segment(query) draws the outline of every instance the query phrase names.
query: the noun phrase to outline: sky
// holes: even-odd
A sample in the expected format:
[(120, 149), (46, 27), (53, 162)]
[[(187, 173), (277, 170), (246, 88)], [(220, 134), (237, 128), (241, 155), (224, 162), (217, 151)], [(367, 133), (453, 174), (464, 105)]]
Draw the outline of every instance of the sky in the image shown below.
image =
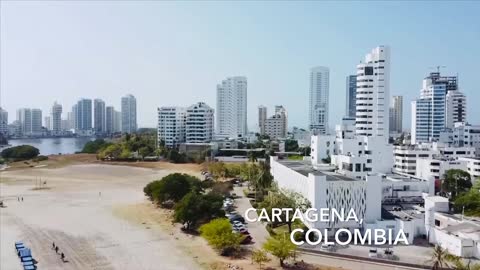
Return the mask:
[(402, 1), (276, 2), (165, 1), (0, 1), (0, 68), (1, 106), (9, 112), (9, 122), (15, 120), (15, 110), (22, 107), (41, 108), (45, 117), (55, 100), (63, 105), (64, 115), (79, 98), (100, 98), (119, 109), (121, 96), (130, 93), (137, 97), (138, 123), (140, 127), (156, 127), (156, 108), (162, 106), (186, 106), (202, 101), (216, 108), (216, 85), (229, 76), (243, 75), (248, 77), (248, 124), (250, 129), (255, 130), (258, 105), (266, 105), (272, 115), (274, 105), (283, 105), (288, 110), (289, 126), (307, 127), (308, 122), (309, 68), (316, 66), (330, 67), (330, 129), (345, 115), (345, 76), (355, 73), (356, 66), (371, 49), (379, 45), (389, 45), (391, 49), (391, 95), (404, 95), (404, 128), (410, 129), (411, 101), (418, 97), (423, 79), (437, 65), (447, 66), (441, 70), (444, 75), (459, 75), (460, 88), (467, 96), (468, 122), (480, 125), (480, 84), (475, 82), (478, 76), (480, 57), (480, 2), (455, 1), (425, 2)]

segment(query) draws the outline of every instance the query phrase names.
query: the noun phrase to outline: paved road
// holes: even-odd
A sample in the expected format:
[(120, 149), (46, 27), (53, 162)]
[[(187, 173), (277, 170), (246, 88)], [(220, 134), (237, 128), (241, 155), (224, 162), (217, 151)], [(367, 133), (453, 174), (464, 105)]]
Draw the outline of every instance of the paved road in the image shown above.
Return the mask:
[[(269, 236), (269, 234), (265, 228), (265, 224), (260, 222), (250, 222), (246, 221), (247, 223), (248, 230), (253, 239), (255, 248), (261, 248), (263, 244)], [(245, 212), (247, 209), (252, 207), (250, 203), (249, 199), (244, 196), (243, 189), (246, 187), (235, 187), (234, 192), (240, 197), (235, 200), (236, 211), (240, 214), (245, 217)], [(249, 217), (252, 218), (258, 218), (257, 212), (250, 212)]]

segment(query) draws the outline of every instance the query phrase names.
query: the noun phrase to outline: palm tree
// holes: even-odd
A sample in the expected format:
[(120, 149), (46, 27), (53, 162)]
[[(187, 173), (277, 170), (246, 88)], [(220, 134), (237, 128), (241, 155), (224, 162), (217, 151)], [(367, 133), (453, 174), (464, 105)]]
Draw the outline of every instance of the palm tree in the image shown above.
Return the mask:
[(445, 268), (448, 268), (449, 266), (448, 262), (450, 262), (454, 261), (455, 256), (451, 254), (445, 249), (443, 249), (440, 245), (436, 245), (434, 248), (432, 256), (430, 260), (429, 261), (432, 265), (432, 270), (437, 270)]
[(248, 158), (249, 162), (254, 163), (258, 160), (256, 155), (253, 151), (249, 151), (248, 156)]

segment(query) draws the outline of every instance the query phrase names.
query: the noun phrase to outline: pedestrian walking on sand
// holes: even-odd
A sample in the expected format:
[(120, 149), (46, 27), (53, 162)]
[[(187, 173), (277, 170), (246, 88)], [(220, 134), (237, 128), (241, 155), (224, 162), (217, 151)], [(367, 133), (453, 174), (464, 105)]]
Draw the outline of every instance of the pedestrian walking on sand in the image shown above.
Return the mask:
[(52, 242), (52, 249), (56, 249), (54, 248), (56, 247), (54, 242)]
[(65, 261), (65, 256), (63, 252), (61, 254), (61, 258), (64, 263)]
[(58, 254), (59, 248), (57, 245), (55, 248), (56, 253)]
[(24, 199), (23, 198), (22, 196), (21, 199), (22, 203)]

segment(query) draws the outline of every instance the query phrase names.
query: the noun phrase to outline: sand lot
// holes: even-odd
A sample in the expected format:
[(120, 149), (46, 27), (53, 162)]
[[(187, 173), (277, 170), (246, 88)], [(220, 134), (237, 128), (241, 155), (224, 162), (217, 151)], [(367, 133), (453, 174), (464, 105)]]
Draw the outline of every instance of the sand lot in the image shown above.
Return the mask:
[[(198, 269), (201, 267), (181, 248), (177, 247), (178, 243), (166, 232), (159, 230), (150, 230), (141, 224), (127, 221), (115, 212), (120, 208), (145, 203), (145, 199), (142, 190), (144, 185), (152, 180), (159, 179), (173, 171), (169, 169), (143, 168), (130, 166), (93, 164), (80, 164), (56, 168), (32, 168), (0, 172), (0, 197), (8, 207), (0, 209), (0, 269), (11, 270), (22, 269), (14, 250), (14, 241), (24, 241), (31, 248), (35, 258), (39, 261), (38, 268), (51, 270), (60, 269), (98, 270), (117, 269), (141, 270), (152, 269)], [(64, 263), (51, 247), (54, 241), (65, 254), (68, 262)], [(35, 183), (46, 180), (48, 189), (34, 190)], [(18, 202), (17, 197), (23, 197), (24, 202)]]

